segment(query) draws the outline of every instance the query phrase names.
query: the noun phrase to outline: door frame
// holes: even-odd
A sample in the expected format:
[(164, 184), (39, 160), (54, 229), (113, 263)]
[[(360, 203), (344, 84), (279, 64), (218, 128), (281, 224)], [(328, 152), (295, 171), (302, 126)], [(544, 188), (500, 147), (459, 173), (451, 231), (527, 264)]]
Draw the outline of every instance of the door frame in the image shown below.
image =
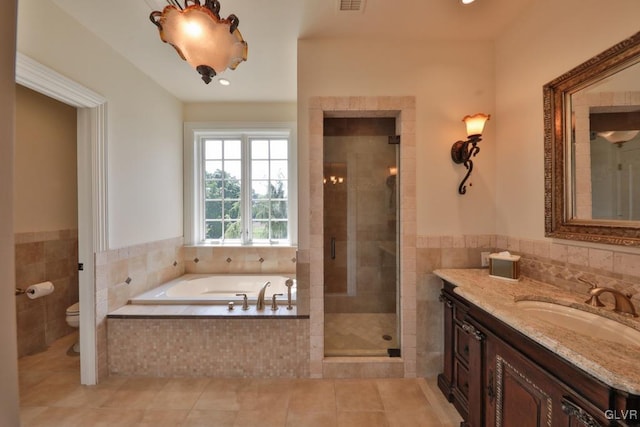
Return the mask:
[(80, 324), (91, 326), (80, 328), (80, 371), (81, 384), (92, 385), (97, 383), (96, 297), (95, 282), (95, 254), (108, 250), (107, 161), (107, 101), (104, 97), (17, 51), (16, 56), (16, 83), (71, 106), (77, 108), (77, 163), (78, 195), (78, 248), (79, 262), (83, 264), (84, 269), (79, 274)]

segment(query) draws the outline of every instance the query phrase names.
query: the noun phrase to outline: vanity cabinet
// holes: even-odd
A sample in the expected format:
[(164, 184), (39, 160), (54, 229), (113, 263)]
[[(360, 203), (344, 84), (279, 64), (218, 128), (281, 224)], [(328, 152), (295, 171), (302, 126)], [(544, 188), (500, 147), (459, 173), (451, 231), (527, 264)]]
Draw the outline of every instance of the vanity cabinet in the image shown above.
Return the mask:
[(639, 397), (616, 390), (598, 380), (534, 341), (453, 292), (455, 286), (445, 281), (440, 300), (444, 303), (444, 370), (438, 377), (438, 385), (440, 389), (465, 420), (461, 425), (471, 427), (491, 426), (502, 427), (518, 427), (541, 426), (550, 427), (639, 426), (640, 404)]

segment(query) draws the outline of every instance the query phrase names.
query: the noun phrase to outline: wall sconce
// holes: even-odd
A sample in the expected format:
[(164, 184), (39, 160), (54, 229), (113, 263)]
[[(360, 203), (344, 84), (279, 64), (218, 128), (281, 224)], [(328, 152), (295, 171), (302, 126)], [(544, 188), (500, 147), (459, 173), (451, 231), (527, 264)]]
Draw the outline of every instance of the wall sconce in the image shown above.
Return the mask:
[(466, 125), (468, 137), (466, 141), (458, 141), (453, 144), (451, 150), (451, 156), (453, 161), (457, 164), (463, 164), (467, 168), (467, 172), (459, 187), (458, 192), (462, 195), (466, 193), (466, 187), (465, 183), (469, 177), (473, 169), (473, 163), (471, 159), (481, 150), (476, 144), (481, 141), (482, 134), (486, 121), (490, 120), (490, 116), (482, 113), (478, 113), (471, 116), (465, 116), (462, 120)]

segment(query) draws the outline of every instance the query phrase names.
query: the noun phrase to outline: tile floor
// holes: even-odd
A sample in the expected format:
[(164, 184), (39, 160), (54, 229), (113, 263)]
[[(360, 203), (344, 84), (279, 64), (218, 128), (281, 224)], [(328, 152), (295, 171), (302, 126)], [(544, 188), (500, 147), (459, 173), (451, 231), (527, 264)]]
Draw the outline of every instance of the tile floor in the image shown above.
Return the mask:
[(111, 377), (97, 386), (79, 386), (79, 357), (66, 355), (77, 336), (73, 334), (54, 342), (46, 352), (24, 357), (19, 360), (22, 423), (23, 427), (40, 426), (50, 427), (99, 426), (109, 427), (132, 426), (186, 426), (313, 427), (404, 426), (409, 427), (458, 426), (461, 421), (455, 410), (444, 398), (437, 388), (435, 379), (367, 379), (361, 380), (269, 379), (175, 378), (137, 378)]
[(387, 348), (398, 348), (396, 324), (397, 315), (393, 313), (325, 313), (325, 323), (324, 346), (325, 356), (387, 356)]

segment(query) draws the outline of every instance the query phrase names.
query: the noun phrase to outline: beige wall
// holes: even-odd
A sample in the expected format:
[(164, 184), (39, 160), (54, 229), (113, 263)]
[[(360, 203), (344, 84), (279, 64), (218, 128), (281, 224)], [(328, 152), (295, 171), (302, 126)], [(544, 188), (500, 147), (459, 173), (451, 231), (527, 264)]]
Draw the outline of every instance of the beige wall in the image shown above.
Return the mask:
[(634, 33), (640, 29), (637, 18), (640, 14), (640, 2), (633, 0), (618, 0), (605, 4), (598, 0), (540, 0), (531, 3), (530, 9), (524, 12), (496, 42), (496, 124), (496, 167), (497, 171), (496, 196), (497, 215), (495, 228), (497, 234), (518, 238), (544, 239), (544, 194), (543, 107), (542, 86), (553, 79)]
[[(494, 53), (492, 43), (424, 42), (380, 42), (326, 39), (322, 40), (300, 40), (298, 47), (298, 89), (299, 189), (308, 188), (308, 160), (309, 96), (416, 96), (417, 220), (418, 235), (431, 234), (476, 234), (493, 233), (495, 226), (495, 131), (497, 120), (488, 122), (480, 154), (476, 158), (474, 171), (471, 181), (473, 185), (464, 196), (458, 195), (457, 190), (465, 170), (463, 166), (453, 164), (450, 155), (451, 144), (467, 137), (461, 117), (478, 112), (494, 114)], [(299, 235), (299, 248), (308, 248), (309, 218), (303, 214), (309, 211), (308, 194), (301, 190), (299, 201), (300, 220)]]
[(297, 104), (294, 102), (260, 102), (256, 103), (250, 102), (227, 102), (223, 103), (184, 103), (183, 118), (185, 122), (284, 122), (295, 121), (297, 117)]
[(19, 406), (17, 364), (16, 317), (14, 294), (14, 236), (13, 213), (13, 172), (15, 101), (15, 27), (17, 8), (17, 0), (3, 1), (3, 11), (0, 15), (0, 183), (0, 262), (0, 385), (0, 425), (19, 426)]
[(19, 4), (18, 51), (101, 95), (107, 99), (108, 193), (108, 212), (109, 248), (116, 248), (182, 236), (182, 103), (159, 86), (76, 21), (64, 13), (51, 1), (21, 0)]
[(16, 85), (16, 123), (15, 172), (15, 233), (77, 229), (76, 121), (76, 109), (19, 85)]

